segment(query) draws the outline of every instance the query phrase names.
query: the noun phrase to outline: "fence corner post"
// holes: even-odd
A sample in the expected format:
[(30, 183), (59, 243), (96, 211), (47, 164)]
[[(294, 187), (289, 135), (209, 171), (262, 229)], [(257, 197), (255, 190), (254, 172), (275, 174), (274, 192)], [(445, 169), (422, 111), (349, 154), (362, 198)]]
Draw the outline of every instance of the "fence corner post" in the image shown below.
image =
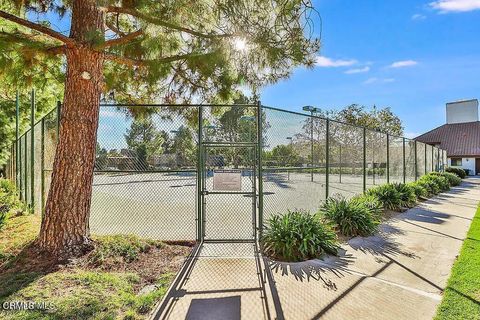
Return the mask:
[(386, 158), (386, 179), (388, 184), (390, 181), (390, 159), (389, 161), (390, 156), (390, 152), (389, 148), (390, 142), (390, 136), (387, 132), (386, 137)]
[(326, 153), (325, 164), (325, 185), (326, 189), (325, 190), (326, 194), (325, 195), (325, 199), (328, 199), (329, 195), (329, 177), (330, 157), (330, 143), (329, 138), (330, 132), (329, 134), (330, 128), (330, 121), (327, 117), (326, 122), (326, 150), (325, 155)]
[(257, 132), (258, 164), (258, 235), (260, 240), (263, 235), (263, 167), (262, 169), (263, 164), (262, 160), (263, 152), (263, 127), (262, 129), (263, 120), (262, 116), (263, 116), (262, 106), (260, 100), (258, 100), (257, 105)]
[(363, 127), (363, 192), (367, 191), (366, 190), (367, 167), (366, 146), (366, 127)]
[(18, 190), (21, 192), (19, 188), (21, 185), (20, 181), (21, 181), (19, 165), (20, 160), (20, 156), (19, 145), (20, 145), (19, 138), (19, 118), (20, 114), (19, 109), (19, 93), (17, 89), (16, 94), (16, 103), (15, 107), (16, 107), (15, 128), (15, 162), (16, 160), (15, 169), (15, 182), (17, 189)]
[(31, 130), (30, 139), (30, 188), (30, 195), (31, 209), (35, 212), (35, 172), (34, 168), (35, 148), (35, 136), (34, 134), (35, 116), (36, 103), (35, 98), (36, 98), (35, 93), (35, 89), (32, 89), (31, 94), (31, 99), (30, 122), (30, 132)]

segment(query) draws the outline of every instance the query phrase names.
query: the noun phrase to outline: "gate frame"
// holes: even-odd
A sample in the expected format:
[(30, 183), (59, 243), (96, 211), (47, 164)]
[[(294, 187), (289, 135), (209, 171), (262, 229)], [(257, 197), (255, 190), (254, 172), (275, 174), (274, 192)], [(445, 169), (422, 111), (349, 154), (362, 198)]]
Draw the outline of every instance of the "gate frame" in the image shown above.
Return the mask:
[[(236, 108), (255, 108), (256, 139), (247, 142), (243, 141), (233, 142), (208, 142), (203, 140), (204, 130), (204, 107), (209, 107), (212, 105), (198, 105), (198, 142), (197, 181), (197, 242), (204, 242), (239, 243), (245, 242), (250, 243), (255, 243), (261, 238), (263, 227), (263, 197), (262, 156), (262, 106), (260, 101), (256, 104), (239, 104), (225, 105), (225, 107)], [(206, 161), (205, 157), (207, 148), (224, 147), (230, 148), (241, 147), (251, 149), (254, 153), (253, 166), (250, 171), (252, 175), (252, 192), (230, 192), (226, 191), (214, 192), (206, 190)], [(241, 239), (225, 238), (211, 239), (205, 238), (205, 233), (207, 220), (207, 216), (205, 211), (207, 194), (217, 194), (250, 195), (252, 198), (252, 238), (248, 239)]]

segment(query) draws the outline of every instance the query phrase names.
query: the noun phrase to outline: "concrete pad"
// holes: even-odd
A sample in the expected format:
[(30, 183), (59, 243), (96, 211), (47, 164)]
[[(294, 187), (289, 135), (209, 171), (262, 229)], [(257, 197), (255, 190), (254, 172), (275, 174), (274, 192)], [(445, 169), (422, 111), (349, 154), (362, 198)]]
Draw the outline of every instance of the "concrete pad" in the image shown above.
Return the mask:
[(461, 186), (441, 195), (422, 203), (418, 206), (394, 217), (380, 226), (378, 233), (370, 237), (356, 237), (344, 244), (339, 256), (293, 264), (275, 264), (271, 266), (274, 280), (273, 286), (278, 292), (282, 313), (286, 319), (430, 319), (434, 316), (453, 264), (460, 249), (480, 200), (480, 179), (468, 179)]
[(272, 318), (267, 306), (266, 294), (261, 276), (262, 272), (261, 261), (255, 254), (254, 243), (205, 243), (194, 260), (191, 271), (186, 277), (182, 285), (173, 295), (172, 303), (169, 309), (160, 319), (203, 319), (207, 320), (222, 319), (267, 319)]

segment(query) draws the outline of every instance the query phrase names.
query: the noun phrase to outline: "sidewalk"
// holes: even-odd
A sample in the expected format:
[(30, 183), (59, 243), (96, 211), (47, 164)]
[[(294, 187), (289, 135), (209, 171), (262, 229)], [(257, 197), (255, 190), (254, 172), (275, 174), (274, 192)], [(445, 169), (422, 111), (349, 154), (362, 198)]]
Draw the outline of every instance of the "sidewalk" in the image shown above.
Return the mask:
[(363, 238), (354, 238), (344, 245), (340, 256), (331, 258), (324, 261), (318, 260), (301, 263), (271, 265), (276, 288), (279, 298), (277, 314), (287, 319), (432, 319), (441, 300), (441, 293), (447, 282), (451, 268), (458, 253), (480, 200), (480, 178), (470, 178), (464, 181), (462, 185), (422, 203), (416, 207), (398, 215), (381, 225), (379, 232), (374, 236)]
[(165, 299), (165, 305), (157, 311), (153, 319), (224, 320), (257, 319), (275, 319), (267, 303), (269, 292), (266, 291), (263, 260), (259, 256), (254, 243), (204, 243), (186, 265), (188, 270), (173, 287)]
[[(357, 237), (344, 244), (338, 257), (291, 264), (270, 262), (259, 257), (253, 243), (204, 243), (189, 261), (153, 319), (226, 320), (257, 319), (432, 319), (441, 300), (442, 291), (446, 284), (453, 264), (468, 230), (480, 198), (480, 178), (471, 178), (464, 181), (462, 185), (420, 204), (416, 207), (397, 215), (380, 226), (379, 232), (374, 236), (363, 238)], [(264, 266), (264, 260), (269, 265), (267, 270)]]

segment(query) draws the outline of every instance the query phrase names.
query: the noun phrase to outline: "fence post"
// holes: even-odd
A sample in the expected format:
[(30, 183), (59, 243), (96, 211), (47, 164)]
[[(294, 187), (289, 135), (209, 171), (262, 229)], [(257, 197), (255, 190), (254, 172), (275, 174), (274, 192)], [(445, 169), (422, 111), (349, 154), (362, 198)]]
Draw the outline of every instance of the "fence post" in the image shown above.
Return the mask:
[[(17, 89), (16, 96), (16, 117), (15, 122), (16, 128), (15, 149), (16, 147), (15, 159), (16, 163), (15, 170), (15, 182), (17, 189), (21, 185), (20, 180), (21, 182), (19, 171), (19, 152), (20, 154), (19, 147), (19, 93)], [(21, 186), (19, 190), (21, 195)]]
[(386, 178), (388, 184), (390, 181), (390, 163), (389, 159), (390, 155), (389, 148), (389, 135), (387, 132), (386, 137), (386, 144), (387, 148), (386, 157)]
[(203, 175), (202, 152), (202, 132), (203, 122), (202, 115), (203, 111), (202, 106), (198, 106), (198, 137), (197, 160), (197, 241), (203, 241), (203, 217), (202, 213), (203, 201), (203, 196), (202, 192), (203, 184)]
[(263, 116), (262, 111), (262, 106), (260, 101), (258, 101), (257, 114), (257, 140), (258, 156), (257, 154), (258, 160), (258, 196), (259, 194), (258, 203), (258, 217), (259, 239), (261, 239), (263, 234), (263, 171), (262, 167), (263, 163), (262, 160), (263, 152), (263, 130), (262, 125), (263, 121), (262, 116)]
[(326, 190), (326, 199), (328, 199), (329, 195), (329, 174), (330, 160), (329, 162), (330, 156), (330, 149), (329, 140), (330, 122), (328, 118), (326, 120), (326, 154), (325, 169), (326, 169), (325, 173), (325, 177), (326, 185), (325, 184)]
[(31, 132), (30, 139), (31, 137), (30, 150), (30, 187), (31, 207), (34, 212), (35, 210), (35, 173), (34, 169), (35, 147), (35, 137), (34, 133), (35, 117), (35, 89), (32, 89), (31, 94), (31, 99), (30, 122), (30, 128)]
[(406, 181), (406, 142), (404, 136), (402, 139), (403, 149), (402, 153), (403, 157), (402, 165), (403, 167), (403, 183), (407, 182)]
[(424, 164), (425, 170), (424, 174), (427, 174), (428, 170), (427, 165), (427, 144), (424, 144), (424, 154), (425, 152), (424, 159)]
[(18, 140), (17, 139), (18, 149), (18, 154), (19, 168), (18, 166), (17, 171), (19, 186), (19, 194), (20, 200), (23, 200), (23, 190), (22, 163), (22, 155), (21, 148), (22, 144), (20, 136)]
[(363, 127), (363, 190), (365, 193), (366, 189), (366, 170), (367, 166), (366, 161), (367, 161), (366, 156), (366, 129), (367, 128)]
[(415, 161), (415, 181), (417, 180), (418, 174), (418, 164), (417, 147), (417, 142), (418, 141), (414, 140), (414, 144), (415, 158), (414, 157)]
[(27, 181), (28, 177), (27, 171), (28, 159), (28, 148), (27, 131), (24, 135), (24, 143), (25, 145), (24, 150), (25, 148), (24, 157), (24, 183), (25, 203), (29, 204), (28, 203), (27, 193), (28, 191)]
[(45, 161), (44, 157), (45, 151), (45, 141), (44, 137), (45, 131), (45, 121), (44, 116), (41, 121), (41, 174), (41, 204), (40, 204), (42, 219), (44, 214), (45, 198), (45, 178), (44, 174), (45, 170)]

